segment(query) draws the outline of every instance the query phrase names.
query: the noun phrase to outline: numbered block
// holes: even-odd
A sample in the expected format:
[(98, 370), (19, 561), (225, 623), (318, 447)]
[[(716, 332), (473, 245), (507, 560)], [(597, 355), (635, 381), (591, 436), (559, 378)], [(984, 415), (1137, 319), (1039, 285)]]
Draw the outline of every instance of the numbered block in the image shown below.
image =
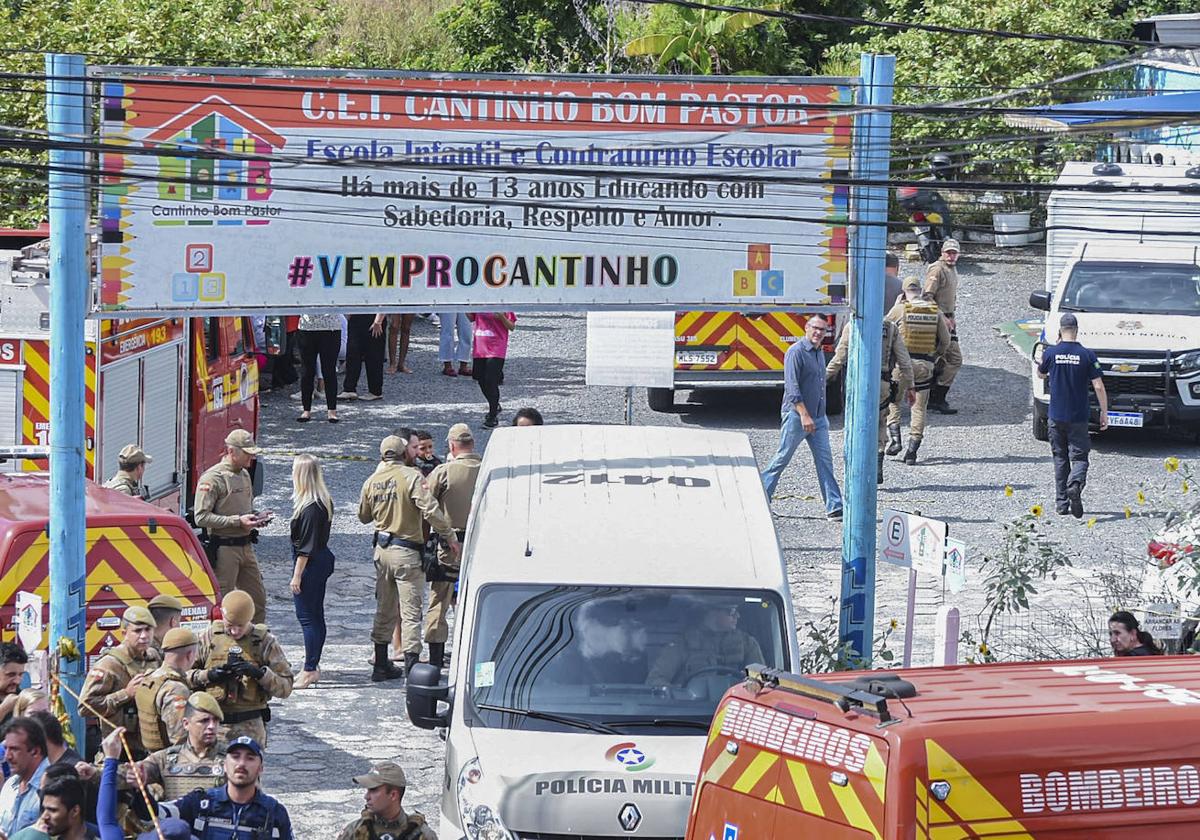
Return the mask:
[(175, 273), (172, 277), (172, 300), (176, 302), (194, 302), (198, 300), (199, 294), (199, 275), (194, 273)]
[(200, 273), (213, 271), (213, 244), (187, 244), (185, 248), (185, 271)]
[(785, 284), (784, 281), (784, 272), (781, 270), (770, 270), (761, 272), (760, 277), (761, 286), (763, 295), (767, 296), (780, 297), (784, 295)]
[(757, 296), (757, 272), (752, 270), (735, 270), (733, 273), (733, 292), (734, 296)]
[(199, 275), (200, 290), (199, 297), (201, 301), (222, 301), (225, 297), (225, 281), (226, 277), (224, 273), (208, 272)]

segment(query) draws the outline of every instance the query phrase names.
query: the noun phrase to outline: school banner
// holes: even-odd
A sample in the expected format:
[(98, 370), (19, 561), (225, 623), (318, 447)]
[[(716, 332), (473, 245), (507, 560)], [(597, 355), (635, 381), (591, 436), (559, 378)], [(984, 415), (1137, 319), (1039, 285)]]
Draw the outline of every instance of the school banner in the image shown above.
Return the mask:
[(844, 80), (421, 76), (310, 71), (234, 71), (104, 67), (91, 69), (102, 99), (100, 215), (103, 242), (96, 310), (102, 314), (137, 314), (410, 309), (766, 308), (837, 304), (846, 290), (848, 188), (832, 178), (849, 168), (852, 88)]

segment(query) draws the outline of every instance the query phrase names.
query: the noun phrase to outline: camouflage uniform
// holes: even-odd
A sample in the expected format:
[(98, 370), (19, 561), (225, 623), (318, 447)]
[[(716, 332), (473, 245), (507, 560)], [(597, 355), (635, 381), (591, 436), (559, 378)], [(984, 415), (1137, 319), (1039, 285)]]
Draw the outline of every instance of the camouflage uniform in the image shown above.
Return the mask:
[(284, 699), (291, 694), (293, 683), (292, 669), (277, 640), (264, 625), (256, 624), (240, 639), (233, 639), (226, 631), (224, 620), (217, 620), (199, 637), (197, 662), (203, 662), (205, 669), (225, 666), (233, 647), (240, 647), (242, 660), (267, 668), (262, 677), (256, 680), (246, 677), (233, 678), (220, 684), (208, 686), (207, 691), (217, 699), (225, 716), (219, 737), (229, 742), (242, 735), (249, 735), (265, 748), (267, 741), (265, 724), (271, 718), (267, 702), (272, 698)]
[(139, 481), (129, 472), (122, 470), (118, 470), (114, 476), (105, 482), (104, 487), (116, 490), (132, 497), (141, 497), (141, 486)]
[(223, 772), (225, 744), (219, 740), (215, 745), (201, 752), (186, 741), (150, 754), (141, 764), (146, 784), (156, 784), (162, 787), (162, 795), (158, 798), (163, 801), (175, 800), (197, 788), (205, 789), (222, 786), (227, 782)]
[(222, 595), (238, 588), (247, 592), (255, 604), (254, 623), (265, 621), (266, 593), (253, 545), (254, 531), (241, 523), (240, 516), (253, 513), (253, 493), (251, 477), (247, 471), (236, 469), (224, 459), (199, 477), (194, 504), (194, 520), (197, 527), (206, 529), (209, 536), (219, 542), (231, 541), (235, 544), (220, 544), (215, 553), (214, 570)]
[(80, 710), (89, 715), (93, 712), (102, 717), (99, 721), (101, 738), (106, 736), (113, 731), (113, 725), (122, 726), (127, 730), (126, 737), (132, 750), (136, 753), (143, 751), (137, 708), (134, 696), (125, 688), (134, 676), (144, 673), (148, 674), (159, 667), (160, 659), (150, 650), (141, 658), (134, 654), (130, 647), (123, 643), (109, 649), (89, 670), (80, 694), (81, 699), (88, 707)]
[(188, 675), (177, 668), (164, 664), (154, 671), (137, 690), (135, 697), (143, 746), (148, 751), (160, 750), (182, 741), (187, 737), (184, 723), (186, 702), (192, 691), (187, 683)]
[(361, 816), (347, 825), (338, 836), (338, 840), (437, 840), (437, 836), (419, 812), (407, 814), (402, 810), (397, 820), (385, 820), (364, 809)]

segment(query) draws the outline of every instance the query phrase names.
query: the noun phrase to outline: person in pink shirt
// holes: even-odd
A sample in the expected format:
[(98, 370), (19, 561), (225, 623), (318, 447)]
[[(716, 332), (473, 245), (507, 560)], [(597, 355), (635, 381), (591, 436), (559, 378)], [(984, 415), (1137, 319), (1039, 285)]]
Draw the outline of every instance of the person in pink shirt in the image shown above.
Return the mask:
[(481, 390), (488, 403), (488, 412), (482, 426), (488, 428), (497, 427), (501, 408), (499, 387), (503, 380), (503, 370), (510, 333), (518, 319), (514, 312), (501, 313), (473, 313), (468, 316), (474, 323), (472, 376), (479, 384)]

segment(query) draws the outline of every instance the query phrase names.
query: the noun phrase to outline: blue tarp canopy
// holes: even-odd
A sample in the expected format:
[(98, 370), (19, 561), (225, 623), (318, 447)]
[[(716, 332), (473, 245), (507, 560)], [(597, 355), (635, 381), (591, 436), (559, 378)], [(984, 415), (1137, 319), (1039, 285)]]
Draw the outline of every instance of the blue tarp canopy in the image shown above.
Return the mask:
[(1102, 131), (1177, 123), (1200, 122), (1200, 91), (1060, 104), (1031, 109), (1027, 113), (1005, 115), (1005, 121), (1014, 126), (1047, 132)]

